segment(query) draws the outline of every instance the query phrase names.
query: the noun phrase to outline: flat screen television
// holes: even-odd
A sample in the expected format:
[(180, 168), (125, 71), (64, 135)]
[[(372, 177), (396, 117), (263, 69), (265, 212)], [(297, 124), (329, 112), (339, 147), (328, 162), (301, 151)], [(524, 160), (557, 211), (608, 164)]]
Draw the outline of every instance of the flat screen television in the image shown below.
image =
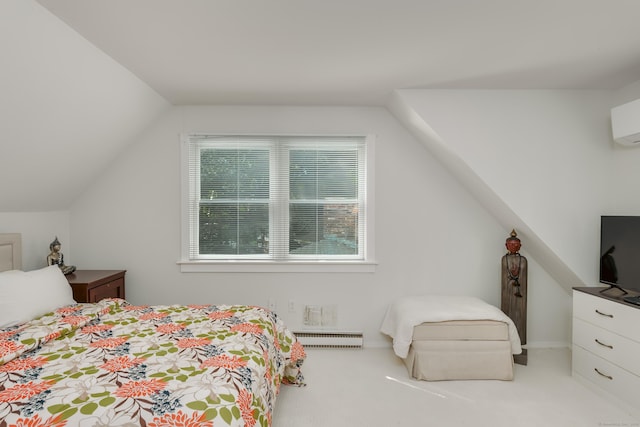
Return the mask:
[(600, 283), (633, 291), (640, 292), (640, 216), (601, 216), (600, 262), (600, 270), (599, 279)]

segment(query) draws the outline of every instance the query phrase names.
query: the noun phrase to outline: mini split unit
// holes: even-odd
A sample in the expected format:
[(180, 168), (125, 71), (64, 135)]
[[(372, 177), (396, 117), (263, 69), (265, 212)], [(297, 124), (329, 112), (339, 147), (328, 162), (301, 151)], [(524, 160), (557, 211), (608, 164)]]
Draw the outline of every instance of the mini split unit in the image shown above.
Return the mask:
[(611, 113), (612, 132), (614, 141), (620, 144), (628, 146), (640, 146), (640, 99), (612, 108)]

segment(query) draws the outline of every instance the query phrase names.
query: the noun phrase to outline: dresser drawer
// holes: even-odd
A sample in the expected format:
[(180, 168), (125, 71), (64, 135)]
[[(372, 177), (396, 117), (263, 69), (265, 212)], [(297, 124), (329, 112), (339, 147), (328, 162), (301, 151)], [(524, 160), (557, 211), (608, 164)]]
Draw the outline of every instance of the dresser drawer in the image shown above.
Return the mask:
[(640, 342), (640, 328), (637, 328), (637, 324), (640, 314), (640, 310), (635, 308), (631, 307), (602, 298), (597, 297), (578, 291), (573, 291), (573, 304), (574, 316), (592, 324), (611, 331), (636, 341)]
[(604, 359), (629, 371), (640, 376), (640, 364), (637, 359), (640, 352), (640, 343), (628, 339), (602, 328), (597, 327), (578, 318), (573, 318), (573, 343)]
[(640, 378), (621, 368), (616, 366), (574, 344), (572, 361), (574, 373), (581, 376), (635, 408), (640, 408), (640, 382)]

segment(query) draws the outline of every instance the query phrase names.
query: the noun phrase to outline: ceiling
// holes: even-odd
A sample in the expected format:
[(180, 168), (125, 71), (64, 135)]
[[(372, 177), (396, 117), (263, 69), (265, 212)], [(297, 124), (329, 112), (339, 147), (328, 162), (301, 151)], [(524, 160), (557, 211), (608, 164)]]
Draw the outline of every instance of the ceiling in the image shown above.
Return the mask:
[(173, 104), (354, 105), (383, 105), (394, 89), (419, 88), (535, 89), (617, 89), (640, 79), (640, 1), (632, 0), (205, 0), (37, 0), (47, 9)]

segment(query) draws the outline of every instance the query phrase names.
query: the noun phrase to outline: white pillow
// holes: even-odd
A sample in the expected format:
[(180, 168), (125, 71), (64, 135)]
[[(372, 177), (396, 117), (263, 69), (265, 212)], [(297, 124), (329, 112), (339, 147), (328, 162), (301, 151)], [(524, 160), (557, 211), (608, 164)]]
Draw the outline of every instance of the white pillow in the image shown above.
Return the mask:
[(58, 266), (53, 265), (41, 269), (25, 272), (12, 270), (7, 272), (0, 273), (0, 322), (0, 327), (21, 323), (55, 310), (60, 307), (75, 303), (71, 287)]
[(19, 296), (15, 289), (18, 284), (19, 278), (18, 274), (22, 274), (23, 272), (16, 270), (11, 270), (0, 273), (0, 328), (8, 327), (21, 322), (25, 315), (21, 311)]

